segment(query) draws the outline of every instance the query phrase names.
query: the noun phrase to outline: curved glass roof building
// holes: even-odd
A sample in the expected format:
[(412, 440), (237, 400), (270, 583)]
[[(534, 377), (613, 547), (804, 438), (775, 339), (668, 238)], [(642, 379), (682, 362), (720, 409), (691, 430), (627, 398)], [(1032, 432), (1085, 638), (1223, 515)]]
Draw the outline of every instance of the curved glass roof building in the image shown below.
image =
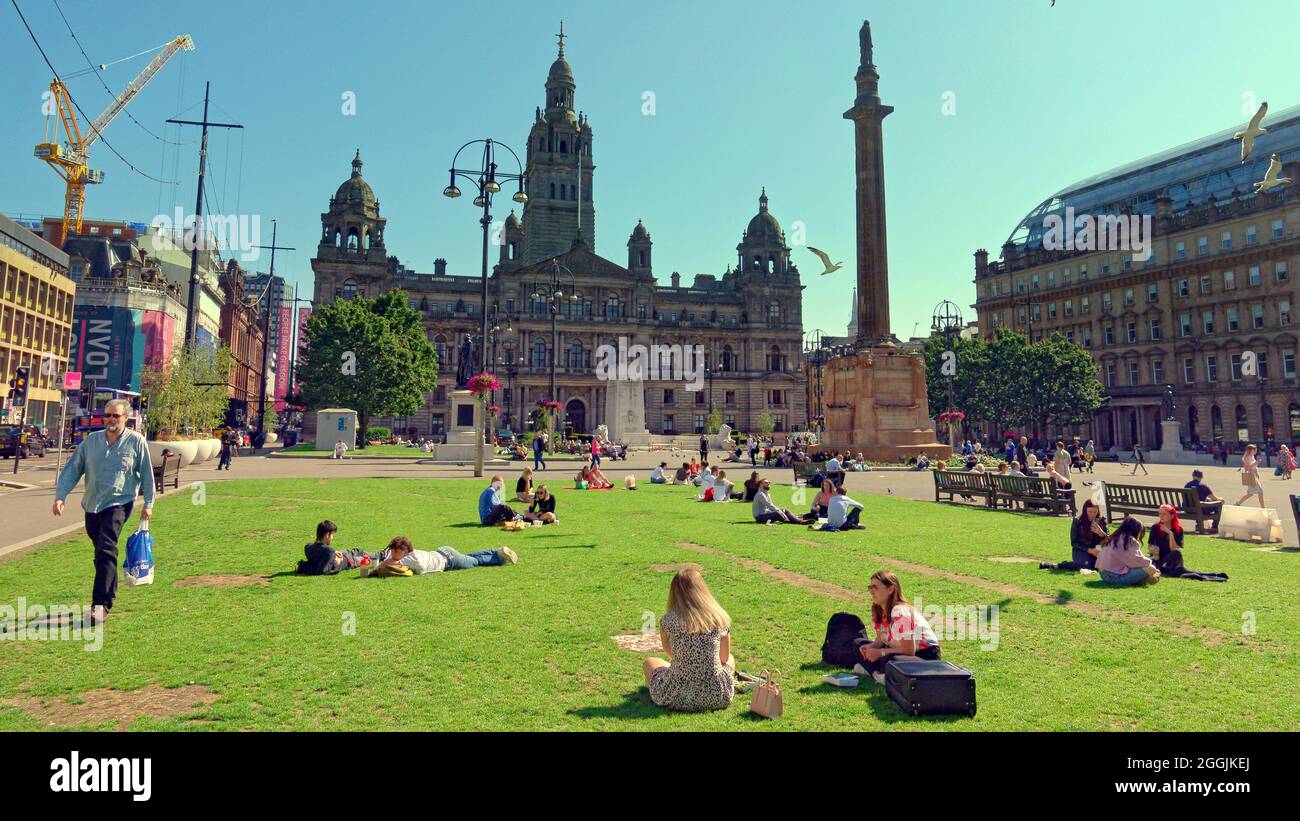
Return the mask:
[(1260, 124), (1268, 133), (1256, 139), (1249, 161), (1243, 164), (1240, 159), (1241, 143), (1232, 136), (1245, 127), (1245, 119), (1239, 125), (1088, 178), (1060, 190), (1030, 211), (1012, 232), (1007, 241), (1023, 253), (1041, 249), (1045, 218), (1053, 214), (1064, 216), (1066, 207), (1073, 207), (1075, 216), (1129, 213), (1140, 215), (1154, 214), (1155, 199), (1163, 193), (1171, 199), (1174, 214), (1212, 200), (1220, 204), (1254, 197), (1253, 183), (1263, 179), (1271, 154), (1277, 154), (1283, 164), (1300, 160), (1300, 104), (1266, 116)]

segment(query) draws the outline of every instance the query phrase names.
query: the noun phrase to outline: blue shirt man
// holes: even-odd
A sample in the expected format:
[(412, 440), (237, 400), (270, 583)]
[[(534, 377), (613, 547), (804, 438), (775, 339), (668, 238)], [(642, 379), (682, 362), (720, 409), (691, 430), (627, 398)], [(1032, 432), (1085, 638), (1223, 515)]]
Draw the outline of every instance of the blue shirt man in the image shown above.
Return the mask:
[(105, 430), (92, 433), (81, 442), (58, 478), (53, 506), (54, 516), (62, 516), (67, 497), (84, 475), (86, 483), (82, 503), (85, 516), (85, 527), (94, 547), (95, 578), (92, 591), (92, 622), (103, 622), (112, 607), (116, 595), (118, 556), (118, 540), (122, 526), (129, 517), (136, 497), (143, 492), (144, 505), (141, 515), (142, 524), (151, 517), (155, 493), (153, 473), (147, 444), (142, 434), (126, 429), (126, 415), (131, 407), (125, 400), (110, 400), (104, 410)]

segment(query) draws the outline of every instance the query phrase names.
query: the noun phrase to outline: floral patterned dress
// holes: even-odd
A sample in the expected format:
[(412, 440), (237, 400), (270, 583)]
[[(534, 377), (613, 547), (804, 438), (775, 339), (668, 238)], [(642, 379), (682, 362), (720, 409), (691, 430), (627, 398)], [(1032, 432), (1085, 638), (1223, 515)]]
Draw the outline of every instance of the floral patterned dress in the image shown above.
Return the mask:
[(734, 697), (734, 670), (719, 659), (720, 639), (729, 634), (728, 630), (713, 630), (707, 633), (695, 634), (685, 633), (675, 613), (669, 612), (661, 620), (660, 629), (668, 635), (672, 653), (671, 666), (654, 670), (649, 687), (652, 702), (660, 706), (681, 711), (702, 711), (726, 708)]

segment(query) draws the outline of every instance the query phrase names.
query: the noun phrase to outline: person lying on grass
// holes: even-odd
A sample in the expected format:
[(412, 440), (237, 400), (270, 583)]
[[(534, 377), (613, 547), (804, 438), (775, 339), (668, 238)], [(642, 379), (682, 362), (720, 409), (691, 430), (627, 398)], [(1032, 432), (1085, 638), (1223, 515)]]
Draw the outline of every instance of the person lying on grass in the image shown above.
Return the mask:
[(669, 659), (654, 657), (643, 660), (643, 673), (652, 701), (657, 705), (678, 711), (700, 711), (722, 709), (728, 706), (734, 697), (735, 677), (735, 661), (731, 651), (731, 618), (712, 595), (699, 572), (695, 570), (678, 571), (671, 582), (666, 611), (660, 622), (660, 633), (663, 649)]
[(1117, 530), (1107, 538), (1097, 559), (1096, 567), (1107, 584), (1118, 586), (1149, 585), (1159, 582), (1160, 574), (1153, 562), (1141, 552), (1141, 540), (1145, 530), (1139, 521), (1127, 515)]
[(482, 550), (466, 555), (448, 546), (444, 546), (432, 551), (415, 550), (409, 538), (401, 536), (393, 538), (381, 555), (373, 572), (382, 575), (385, 569), (396, 570), (403, 567), (408, 568), (414, 575), (472, 568), (517, 564), (518, 558), (514, 551), (505, 546), (494, 550)]
[(891, 659), (924, 660), (937, 660), (942, 657), (939, 640), (924, 616), (907, 601), (901, 588), (901, 582), (893, 572), (881, 570), (874, 573), (869, 584), (869, 593), (872, 599), (871, 620), (876, 638), (872, 642), (862, 644), (859, 649), (863, 661), (853, 669), (856, 673), (869, 673), (879, 684), (884, 682), (884, 668)]
[(556, 500), (546, 485), (540, 485), (536, 490), (533, 502), (523, 516), (526, 521), (533, 522), (540, 522), (544, 524), (555, 524), (558, 520), (555, 513), (556, 507)]
[(752, 503), (752, 513), (755, 520), (758, 524), (801, 524), (802, 520), (788, 510), (776, 507), (770, 496), (770, 481), (766, 479), (760, 479)]
[(847, 496), (847, 489), (843, 486), (839, 486), (834, 492), (827, 506), (827, 522), (821, 526), (820, 530), (831, 531), (865, 529), (859, 522), (860, 514), (864, 508), (863, 504)]
[(516, 520), (523, 518), (503, 502), (502, 495), (504, 481), (502, 477), (498, 475), (492, 477), (489, 485), (480, 495), (478, 502), (478, 508), (481, 524), (485, 526), (496, 526), (502, 522)]
[(1148, 542), (1149, 553), (1161, 575), (1194, 580), (1223, 582), (1229, 580), (1226, 573), (1198, 573), (1186, 569), (1183, 560), (1182, 550), (1184, 539), (1183, 530), (1175, 508), (1171, 505), (1162, 505), (1159, 510), (1159, 521), (1151, 527)]
[(1096, 559), (1100, 554), (1102, 545), (1108, 537), (1105, 522), (1101, 519), (1099, 507), (1090, 499), (1084, 502), (1079, 515), (1072, 523), (1070, 536), (1072, 552), (1072, 560), (1058, 563), (1040, 562), (1040, 569), (1075, 571), (1094, 571), (1096, 567)]
[(305, 575), (334, 575), (344, 570), (356, 568), (378, 560), (379, 554), (369, 554), (358, 548), (343, 550), (335, 550), (332, 545), (333, 538), (338, 529), (336, 524), (328, 519), (317, 524), (316, 541), (304, 546), (305, 560), (298, 562), (297, 573)]

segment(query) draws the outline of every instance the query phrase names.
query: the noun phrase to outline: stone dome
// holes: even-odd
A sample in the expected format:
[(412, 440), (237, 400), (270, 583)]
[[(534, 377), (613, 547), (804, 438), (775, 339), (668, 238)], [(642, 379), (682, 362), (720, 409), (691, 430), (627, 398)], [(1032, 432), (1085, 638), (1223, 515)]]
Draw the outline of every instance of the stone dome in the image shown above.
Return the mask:
[(358, 149), (352, 163), (352, 173), (349, 179), (343, 182), (337, 190), (334, 198), (337, 203), (357, 202), (366, 206), (376, 206), (376, 198), (370, 185), (363, 179), (361, 170), (363, 164)]
[(548, 82), (559, 82), (566, 83), (570, 85), (574, 85), (574, 76), (570, 65), (561, 53), (552, 64), (548, 73)]
[(781, 244), (783, 240), (783, 232), (780, 224), (776, 217), (768, 211), (768, 200), (764, 189), (759, 200), (759, 211), (750, 221), (745, 231), (745, 241), (750, 244)]
[(637, 224), (634, 228), (630, 236), (630, 240), (636, 241), (639, 240), (649, 240), (650, 238), (647, 230), (640, 219)]

